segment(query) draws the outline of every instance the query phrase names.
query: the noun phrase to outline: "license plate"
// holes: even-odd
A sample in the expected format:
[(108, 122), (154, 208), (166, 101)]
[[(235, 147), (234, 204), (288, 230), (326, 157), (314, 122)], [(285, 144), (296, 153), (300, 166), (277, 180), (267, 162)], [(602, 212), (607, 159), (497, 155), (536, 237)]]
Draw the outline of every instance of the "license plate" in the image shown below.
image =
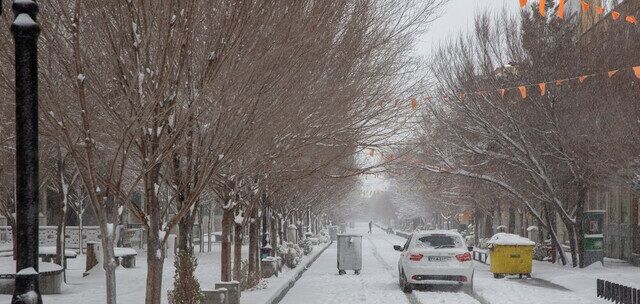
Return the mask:
[(450, 259), (450, 257), (438, 256), (430, 256), (426, 259), (429, 261), (446, 261)]

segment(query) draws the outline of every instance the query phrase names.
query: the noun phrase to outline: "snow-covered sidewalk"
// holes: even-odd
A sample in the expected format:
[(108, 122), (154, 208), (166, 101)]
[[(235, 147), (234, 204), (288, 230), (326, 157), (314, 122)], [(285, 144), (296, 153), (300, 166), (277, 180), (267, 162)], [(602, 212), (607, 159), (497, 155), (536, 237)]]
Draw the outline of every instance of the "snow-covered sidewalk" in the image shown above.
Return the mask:
[(262, 280), (259, 286), (263, 286), (265, 288), (256, 288), (252, 290), (243, 291), (241, 297), (241, 304), (267, 304), (273, 302), (292, 285), (297, 283), (296, 281), (308, 266), (309, 267), (330, 245), (322, 243), (314, 247), (313, 252), (309, 255), (303, 257), (299, 265), (295, 269), (290, 269), (285, 266), (282, 271), (277, 277), (273, 277)]

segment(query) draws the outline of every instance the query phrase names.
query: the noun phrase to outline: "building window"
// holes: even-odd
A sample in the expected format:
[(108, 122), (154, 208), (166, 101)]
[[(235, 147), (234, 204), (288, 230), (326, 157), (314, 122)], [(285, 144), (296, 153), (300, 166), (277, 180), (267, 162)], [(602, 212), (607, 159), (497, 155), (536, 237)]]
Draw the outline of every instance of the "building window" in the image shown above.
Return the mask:
[(626, 189), (621, 192), (620, 201), (620, 222), (624, 224), (630, 223), (629, 222), (629, 193)]

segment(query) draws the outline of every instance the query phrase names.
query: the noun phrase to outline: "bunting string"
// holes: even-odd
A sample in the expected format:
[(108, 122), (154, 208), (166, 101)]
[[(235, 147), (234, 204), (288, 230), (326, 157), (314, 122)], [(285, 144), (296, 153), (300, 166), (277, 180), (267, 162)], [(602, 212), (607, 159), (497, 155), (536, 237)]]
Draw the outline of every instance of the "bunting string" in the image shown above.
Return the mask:
[[(460, 92), (456, 94), (460, 99), (470, 96), (485, 96), (491, 93), (497, 92), (501, 98), (505, 98), (509, 92), (516, 91), (521, 99), (526, 99), (531, 96), (531, 90), (536, 88), (540, 96), (546, 96), (548, 89), (548, 85), (552, 84), (557, 87), (565, 85), (570, 82), (574, 81), (578, 84), (583, 84), (589, 79), (601, 75), (609, 79), (613, 78), (619, 71), (624, 70), (632, 71), (636, 78), (640, 79), (640, 66), (635, 66), (631, 67), (610, 70), (600, 73), (595, 73), (579, 75), (578, 76), (547, 81), (536, 83), (523, 84), (515, 86), (507, 87), (491, 90), (481, 90), (473, 92)], [(424, 97), (425, 102), (433, 99), (440, 98), (444, 100), (449, 100), (453, 96), (444, 95), (439, 96), (428, 96)], [(417, 110), (419, 105), (416, 96), (409, 99), (411, 110)]]
[[(593, 6), (587, 2), (583, 0), (574, 0), (580, 2), (580, 6), (583, 13), (592, 10), (596, 13), (594, 14), (601, 16), (605, 15), (605, 10), (603, 6)], [(566, 0), (560, 0), (557, 9), (556, 16), (561, 19), (564, 19), (565, 15), (565, 4)], [(539, 0), (539, 7), (538, 11), (541, 16), (545, 17), (547, 9), (546, 4), (546, 0)], [(638, 21), (636, 17), (631, 15), (625, 15), (624, 21), (630, 24), (637, 25)], [(621, 20), (622, 14), (614, 9), (610, 13), (612, 20), (616, 21)], [(519, 0), (520, 5), (523, 9), (527, 4), (528, 0)]]

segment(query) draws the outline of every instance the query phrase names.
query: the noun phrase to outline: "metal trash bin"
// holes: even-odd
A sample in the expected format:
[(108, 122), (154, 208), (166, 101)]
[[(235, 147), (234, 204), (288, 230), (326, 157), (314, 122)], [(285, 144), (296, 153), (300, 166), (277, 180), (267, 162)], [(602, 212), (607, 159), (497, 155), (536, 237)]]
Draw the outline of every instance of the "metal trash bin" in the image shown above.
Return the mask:
[(337, 267), (340, 275), (346, 274), (346, 270), (353, 270), (356, 275), (360, 274), (360, 270), (362, 269), (362, 236), (353, 234), (338, 234), (337, 251)]
[(338, 239), (337, 234), (338, 236), (338, 227), (336, 226), (330, 226), (329, 229), (330, 240), (333, 242), (337, 241)]

